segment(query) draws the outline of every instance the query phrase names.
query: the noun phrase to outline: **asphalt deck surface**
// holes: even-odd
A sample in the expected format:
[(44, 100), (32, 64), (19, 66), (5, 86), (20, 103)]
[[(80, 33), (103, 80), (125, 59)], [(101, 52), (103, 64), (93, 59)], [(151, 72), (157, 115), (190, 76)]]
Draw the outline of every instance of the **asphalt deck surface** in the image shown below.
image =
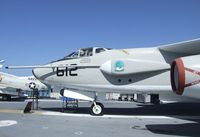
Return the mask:
[(62, 110), (62, 101), (48, 100), (40, 100), (39, 105), (40, 109), (37, 111), (33, 111), (33, 113), (25, 114), (24, 115), (23, 110), (26, 105), (27, 101), (23, 102), (0, 102), (0, 137), (62, 137), (66, 136), (75, 137), (79, 136), (88, 137), (108, 137), (112, 136), (117, 137), (147, 137), (145, 136), (152, 137), (185, 136), (196, 137), (200, 136), (200, 102), (184, 103), (172, 103), (156, 105), (125, 102), (120, 102), (104, 101), (103, 103), (105, 107), (105, 115), (99, 117), (90, 115), (90, 110), (89, 108), (91, 104), (87, 102), (79, 102), (79, 108), (75, 112), (70, 110), (70, 111), (61, 112)]

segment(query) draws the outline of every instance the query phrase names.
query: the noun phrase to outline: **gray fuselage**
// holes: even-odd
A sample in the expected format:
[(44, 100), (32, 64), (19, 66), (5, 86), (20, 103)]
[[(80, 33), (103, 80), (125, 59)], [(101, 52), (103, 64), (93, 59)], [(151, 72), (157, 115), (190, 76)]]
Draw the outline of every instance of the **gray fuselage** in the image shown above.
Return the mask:
[[(170, 81), (170, 73), (169, 69), (171, 64), (168, 64), (158, 48), (139, 48), (137, 49), (111, 50), (107, 50), (103, 52), (95, 54), (93, 50), (93, 55), (84, 57), (72, 58), (60, 60), (46, 65), (47, 66), (61, 66), (61, 67), (43, 68), (39, 68), (33, 69), (33, 73), (38, 79), (47, 84), (64, 88), (68, 88), (72, 89), (89, 91), (100, 92), (112, 92), (129, 93), (138, 92), (161, 93), (161, 92), (166, 93), (172, 91)], [(127, 59), (130, 62), (128, 68), (130, 73), (124, 74), (110, 74), (106, 73), (100, 69), (103, 64), (110, 60), (122, 60), (126, 62)], [(137, 67), (137, 62), (141, 62)], [(63, 67), (64, 66), (70, 66), (68, 67)], [(163, 65), (165, 66), (163, 70)], [(161, 69), (159, 69), (159, 65)]]

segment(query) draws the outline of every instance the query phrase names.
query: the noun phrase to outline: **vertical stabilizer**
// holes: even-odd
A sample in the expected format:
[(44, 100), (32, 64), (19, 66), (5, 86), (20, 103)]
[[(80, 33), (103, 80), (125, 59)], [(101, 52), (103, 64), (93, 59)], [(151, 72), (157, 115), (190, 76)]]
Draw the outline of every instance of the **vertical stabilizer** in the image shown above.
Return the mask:
[(4, 67), (3, 66), (4, 61), (5, 62), (4, 60), (0, 60), (0, 68)]

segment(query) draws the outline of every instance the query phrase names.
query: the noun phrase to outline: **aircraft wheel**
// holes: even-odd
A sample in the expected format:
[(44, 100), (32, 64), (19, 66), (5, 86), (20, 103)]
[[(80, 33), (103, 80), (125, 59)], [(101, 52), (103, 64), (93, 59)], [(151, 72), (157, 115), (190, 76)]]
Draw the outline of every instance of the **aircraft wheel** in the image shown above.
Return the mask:
[(91, 107), (91, 115), (98, 116), (102, 116), (104, 111), (104, 107), (103, 104), (96, 102), (96, 106), (94, 103)]

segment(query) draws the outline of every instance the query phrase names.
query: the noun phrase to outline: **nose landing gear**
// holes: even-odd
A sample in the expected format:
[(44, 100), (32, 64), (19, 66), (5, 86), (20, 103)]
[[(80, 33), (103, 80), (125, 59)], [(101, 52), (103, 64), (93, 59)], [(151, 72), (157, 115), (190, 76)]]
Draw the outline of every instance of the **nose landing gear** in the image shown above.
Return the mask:
[(102, 116), (104, 113), (104, 107), (102, 103), (96, 102), (94, 101), (91, 107), (91, 115), (98, 116)]

